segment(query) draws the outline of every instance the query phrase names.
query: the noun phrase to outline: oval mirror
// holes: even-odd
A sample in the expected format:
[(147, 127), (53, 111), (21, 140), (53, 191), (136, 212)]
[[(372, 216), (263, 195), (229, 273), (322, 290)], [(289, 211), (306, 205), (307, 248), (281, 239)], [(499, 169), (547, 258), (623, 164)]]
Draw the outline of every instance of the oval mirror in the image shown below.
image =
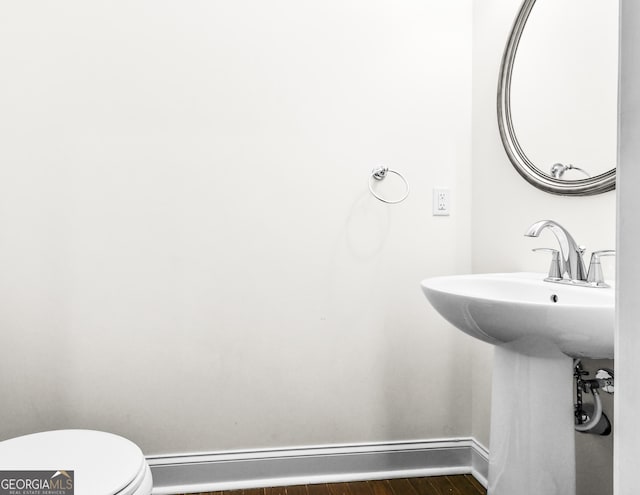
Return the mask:
[(618, 0), (524, 0), (514, 23), (503, 55), (498, 86), (498, 122), (501, 139), (510, 161), (523, 178), (535, 186), (550, 193), (565, 195), (591, 195), (613, 190), (615, 186), (615, 169), (617, 149), (618, 35)]

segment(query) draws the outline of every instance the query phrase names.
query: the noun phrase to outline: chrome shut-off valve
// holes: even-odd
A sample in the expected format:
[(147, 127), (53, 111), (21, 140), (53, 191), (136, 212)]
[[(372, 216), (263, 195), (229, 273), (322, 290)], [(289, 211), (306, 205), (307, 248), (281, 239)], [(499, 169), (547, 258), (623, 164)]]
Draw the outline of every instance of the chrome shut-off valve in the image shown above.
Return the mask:
[[(589, 372), (585, 371), (581, 365), (580, 360), (575, 360), (574, 365), (575, 393), (576, 394), (574, 406), (575, 420), (575, 428), (577, 432), (601, 435), (609, 435), (611, 432), (611, 423), (605, 413), (603, 412), (602, 401), (599, 394), (599, 390), (610, 394), (614, 394), (614, 374), (613, 370), (606, 368), (598, 369), (593, 379), (588, 379)], [(583, 403), (583, 393), (591, 393), (593, 401), (592, 403)]]

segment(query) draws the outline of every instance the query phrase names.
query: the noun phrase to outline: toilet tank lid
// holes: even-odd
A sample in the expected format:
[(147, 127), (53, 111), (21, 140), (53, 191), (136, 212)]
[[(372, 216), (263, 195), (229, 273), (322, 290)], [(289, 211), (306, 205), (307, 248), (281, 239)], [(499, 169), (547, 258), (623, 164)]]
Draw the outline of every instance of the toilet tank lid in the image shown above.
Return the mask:
[(75, 495), (114, 495), (127, 487), (145, 467), (146, 461), (139, 447), (125, 438), (110, 433), (88, 430), (55, 430), (27, 435), (0, 442), (0, 471), (25, 470), (54, 471), (74, 471)]

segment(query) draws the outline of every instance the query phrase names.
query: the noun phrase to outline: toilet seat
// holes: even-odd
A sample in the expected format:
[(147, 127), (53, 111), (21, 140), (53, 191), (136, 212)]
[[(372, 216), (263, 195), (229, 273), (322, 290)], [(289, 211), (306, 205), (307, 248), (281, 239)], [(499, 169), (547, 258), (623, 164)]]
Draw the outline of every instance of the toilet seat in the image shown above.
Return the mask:
[(74, 470), (75, 495), (149, 495), (151, 491), (151, 475), (147, 462), (138, 446), (126, 439), (110, 433), (88, 430), (58, 430), (27, 435), (0, 442), (0, 470)]
[(141, 470), (134, 480), (126, 487), (121, 491), (116, 494), (118, 495), (150, 495), (152, 488), (152, 478), (150, 469), (147, 463), (145, 462)]

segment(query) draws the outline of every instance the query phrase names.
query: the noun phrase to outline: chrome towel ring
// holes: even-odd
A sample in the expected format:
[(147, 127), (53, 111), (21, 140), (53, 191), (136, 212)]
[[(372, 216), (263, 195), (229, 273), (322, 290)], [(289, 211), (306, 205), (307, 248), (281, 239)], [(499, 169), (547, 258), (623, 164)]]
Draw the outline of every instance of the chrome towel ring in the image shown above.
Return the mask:
[[(369, 189), (372, 195), (379, 200), (385, 203), (390, 204), (395, 204), (399, 203), (403, 201), (408, 197), (409, 193), (409, 186), (407, 181), (403, 175), (396, 171), (389, 168), (385, 166), (380, 166), (373, 169), (371, 174), (369, 178)], [(372, 184), (374, 183), (373, 180), (380, 181), (384, 180), (388, 173), (392, 173), (396, 175), (403, 181), (406, 190), (403, 196), (399, 199), (393, 200), (389, 200), (382, 197), (376, 193), (373, 189)]]

